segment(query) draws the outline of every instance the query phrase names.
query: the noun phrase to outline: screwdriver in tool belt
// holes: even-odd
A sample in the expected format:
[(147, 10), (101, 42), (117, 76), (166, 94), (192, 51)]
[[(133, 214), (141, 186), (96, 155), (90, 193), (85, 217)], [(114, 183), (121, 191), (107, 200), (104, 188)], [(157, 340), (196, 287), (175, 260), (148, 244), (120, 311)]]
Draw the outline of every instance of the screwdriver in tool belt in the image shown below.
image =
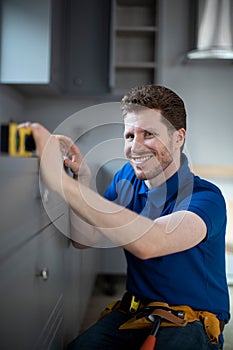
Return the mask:
[(159, 329), (160, 325), (162, 321), (162, 317), (158, 316), (159, 315), (154, 316), (150, 315), (149, 317), (151, 321), (153, 316), (153, 319), (154, 325), (150, 334), (146, 339), (141, 348), (139, 349), (142, 350), (154, 350), (154, 348), (156, 344), (156, 335)]

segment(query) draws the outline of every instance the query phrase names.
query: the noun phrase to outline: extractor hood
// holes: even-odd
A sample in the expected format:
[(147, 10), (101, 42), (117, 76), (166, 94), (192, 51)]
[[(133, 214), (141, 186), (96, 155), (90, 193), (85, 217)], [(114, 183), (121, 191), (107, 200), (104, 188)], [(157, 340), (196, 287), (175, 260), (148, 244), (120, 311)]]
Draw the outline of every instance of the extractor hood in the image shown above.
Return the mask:
[(194, 40), (194, 46), (192, 50), (187, 53), (187, 60), (233, 60), (233, 0), (197, 0), (198, 7), (196, 13), (196, 26)]

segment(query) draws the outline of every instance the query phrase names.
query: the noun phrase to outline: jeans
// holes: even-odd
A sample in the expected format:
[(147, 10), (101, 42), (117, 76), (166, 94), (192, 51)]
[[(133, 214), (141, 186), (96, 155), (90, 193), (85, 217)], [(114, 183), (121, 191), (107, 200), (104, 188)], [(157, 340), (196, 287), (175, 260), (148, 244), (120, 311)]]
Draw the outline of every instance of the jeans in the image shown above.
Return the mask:
[[(145, 339), (150, 334), (150, 330), (146, 329), (140, 330), (118, 330), (118, 327), (132, 317), (132, 315), (123, 313), (119, 311), (113, 311), (76, 338), (68, 347), (68, 350), (135, 350), (139, 350)], [(197, 321), (183, 327), (179, 326), (175, 327), (160, 327), (156, 337), (157, 339), (155, 349), (158, 350), (209, 350), (222, 349), (222, 344), (211, 344), (204, 330), (201, 322)]]

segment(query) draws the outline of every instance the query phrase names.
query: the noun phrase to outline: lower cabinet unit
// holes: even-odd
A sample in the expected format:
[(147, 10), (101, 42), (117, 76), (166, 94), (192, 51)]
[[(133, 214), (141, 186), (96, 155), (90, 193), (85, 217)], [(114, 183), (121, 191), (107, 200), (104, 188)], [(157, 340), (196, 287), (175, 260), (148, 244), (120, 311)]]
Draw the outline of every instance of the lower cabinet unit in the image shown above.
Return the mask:
[(0, 223), (0, 319), (0, 349), (7, 350), (61, 350), (66, 349), (66, 345), (78, 334), (85, 308), (88, 302), (88, 292), (83, 292), (83, 287), (87, 286), (86, 279), (89, 279), (88, 287), (90, 292), (95, 279), (95, 272), (93, 260), (95, 252), (89, 252), (90, 256), (88, 277), (86, 277), (84, 272), (86, 268), (82, 262), (85, 252), (76, 250), (64, 233), (59, 230), (61, 217), (65, 217), (62, 224), (63, 229), (69, 231), (69, 219), (66, 204), (61, 205), (59, 210), (54, 210), (52, 221), (44, 208), (39, 193), (38, 160), (34, 158), (13, 158), (0, 156), (0, 179), (1, 193), (6, 195), (0, 197), (1, 218)]

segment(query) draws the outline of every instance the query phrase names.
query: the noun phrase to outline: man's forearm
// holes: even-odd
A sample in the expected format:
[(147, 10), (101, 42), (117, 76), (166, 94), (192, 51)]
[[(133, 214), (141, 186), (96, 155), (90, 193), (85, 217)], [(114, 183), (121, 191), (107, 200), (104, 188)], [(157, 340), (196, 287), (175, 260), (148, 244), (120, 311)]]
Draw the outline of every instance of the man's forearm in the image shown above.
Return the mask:
[(84, 248), (93, 247), (97, 248), (108, 247), (112, 245), (105, 241), (106, 240), (103, 234), (93, 225), (89, 223), (78, 213), (71, 209), (70, 210), (70, 237), (74, 246), (77, 248)]
[(80, 184), (79, 184), (69, 177), (65, 177), (63, 184), (63, 192), (65, 196), (65, 199), (73, 210), (89, 224), (95, 227), (106, 237), (112, 241), (114, 245), (124, 246), (138, 239), (153, 225), (153, 221), (137, 214), (114, 203), (107, 200), (90, 189)]

